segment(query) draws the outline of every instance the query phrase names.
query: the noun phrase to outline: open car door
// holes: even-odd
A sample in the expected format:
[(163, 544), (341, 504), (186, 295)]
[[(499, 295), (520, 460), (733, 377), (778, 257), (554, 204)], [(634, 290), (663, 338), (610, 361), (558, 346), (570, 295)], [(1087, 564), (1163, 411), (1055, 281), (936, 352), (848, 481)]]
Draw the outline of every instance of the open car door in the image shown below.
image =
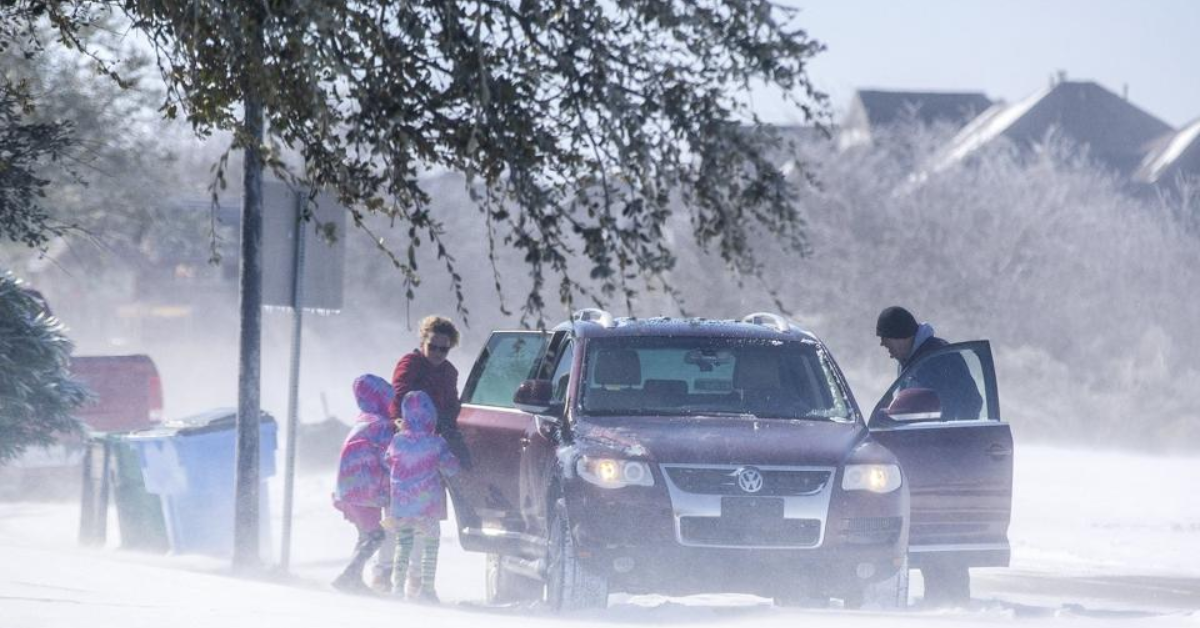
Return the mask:
[(522, 382), (531, 377), (544, 353), (549, 333), (538, 331), (502, 331), (493, 333), (474, 365), (463, 391), (458, 427), (472, 463), (452, 480), (451, 486), (461, 545), (466, 550), (496, 553), (511, 553), (524, 537), (520, 510), (519, 473), (526, 432), (532, 417), (513, 406), (513, 395)]
[(995, 371), (988, 341), (973, 341), (948, 345), (921, 357), (901, 374), (873, 411), (868, 424), (873, 437), (897, 455), (910, 490), (911, 504), (909, 559), (913, 567), (946, 560), (970, 567), (1009, 565), (1010, 549), (1007, 534), (1011, 514), (1013, 459), (1013, 444), (1010, 426), (1001, 420)]

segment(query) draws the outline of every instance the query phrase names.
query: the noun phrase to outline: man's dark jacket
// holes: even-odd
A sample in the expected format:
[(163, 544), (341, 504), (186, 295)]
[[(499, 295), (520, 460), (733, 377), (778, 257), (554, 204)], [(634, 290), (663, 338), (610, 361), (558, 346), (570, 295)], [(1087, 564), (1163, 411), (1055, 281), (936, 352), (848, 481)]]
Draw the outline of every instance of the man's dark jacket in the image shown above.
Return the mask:
[(943, 420), (979, 420), (982, 407), (982, 399), (976, 384), (962, 355), (958, 353), (947, 353), (918, 364), (922, 357), (950, 344), (945, 340), (933, 335), (924, 340), (901, 364), (901, 388), (923, 387), (933, 389), (939, 395)]

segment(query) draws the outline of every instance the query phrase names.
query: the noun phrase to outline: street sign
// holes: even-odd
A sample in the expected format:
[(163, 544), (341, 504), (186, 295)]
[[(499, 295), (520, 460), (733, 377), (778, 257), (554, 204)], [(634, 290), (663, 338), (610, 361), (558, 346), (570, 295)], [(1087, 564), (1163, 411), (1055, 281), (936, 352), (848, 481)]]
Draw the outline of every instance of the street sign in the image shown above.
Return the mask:
[[(303, 310), (329, 312), (340, 310), (342, 306), (346, 232), (346, 210), (337, 202), (336, 195), (321, 191), (310, 201), (308, 188), (298, 188), (281, 181), (263, 181), (263, 238), (262, 249), (264, 306), (290, 308), (295, 307), (297, 291), (301, 294)], [(307, 202), (313, 213), (313, 221), (301, 224), (304, 230), (302, 286), (297, 286), (297, 229), (300, 213)], [(323, 225), (333, 223), (334, 240), (330, 240), (316, 232), (314, 223)]]

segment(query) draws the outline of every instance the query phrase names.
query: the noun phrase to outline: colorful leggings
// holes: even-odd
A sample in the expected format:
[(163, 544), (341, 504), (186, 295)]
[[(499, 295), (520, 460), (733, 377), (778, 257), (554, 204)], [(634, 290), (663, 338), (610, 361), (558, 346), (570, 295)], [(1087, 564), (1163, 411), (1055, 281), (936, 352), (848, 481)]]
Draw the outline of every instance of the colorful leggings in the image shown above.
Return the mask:
[(420, 575), (419, 580), (423, 590), (434, 590), (440, 541), (440, 527), (437, 519), (404, 518), (398, 521), (399, 527), (397, 533), (396, 551), (392, 579), (393, 590), (403, 590), (406, 578), (411, 568), (410, 562), (415, 544), (419, 538), (421, 545)]

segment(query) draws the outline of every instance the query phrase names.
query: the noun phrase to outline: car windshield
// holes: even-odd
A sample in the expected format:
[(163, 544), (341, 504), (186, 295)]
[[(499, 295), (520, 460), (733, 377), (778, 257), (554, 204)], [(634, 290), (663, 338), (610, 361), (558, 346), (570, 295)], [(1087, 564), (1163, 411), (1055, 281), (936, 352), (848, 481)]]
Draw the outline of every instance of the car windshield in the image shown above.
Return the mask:
[(584, 378), (580, 391), (582, 412), (586, 415), (663, 415), (670, 416), (703, 415), (822, 420), (851, 420), (850, 406), (823, 351), (814, 342), (712, 337), (678, 337), (660, 338), (598, 338), (588, 342)]

